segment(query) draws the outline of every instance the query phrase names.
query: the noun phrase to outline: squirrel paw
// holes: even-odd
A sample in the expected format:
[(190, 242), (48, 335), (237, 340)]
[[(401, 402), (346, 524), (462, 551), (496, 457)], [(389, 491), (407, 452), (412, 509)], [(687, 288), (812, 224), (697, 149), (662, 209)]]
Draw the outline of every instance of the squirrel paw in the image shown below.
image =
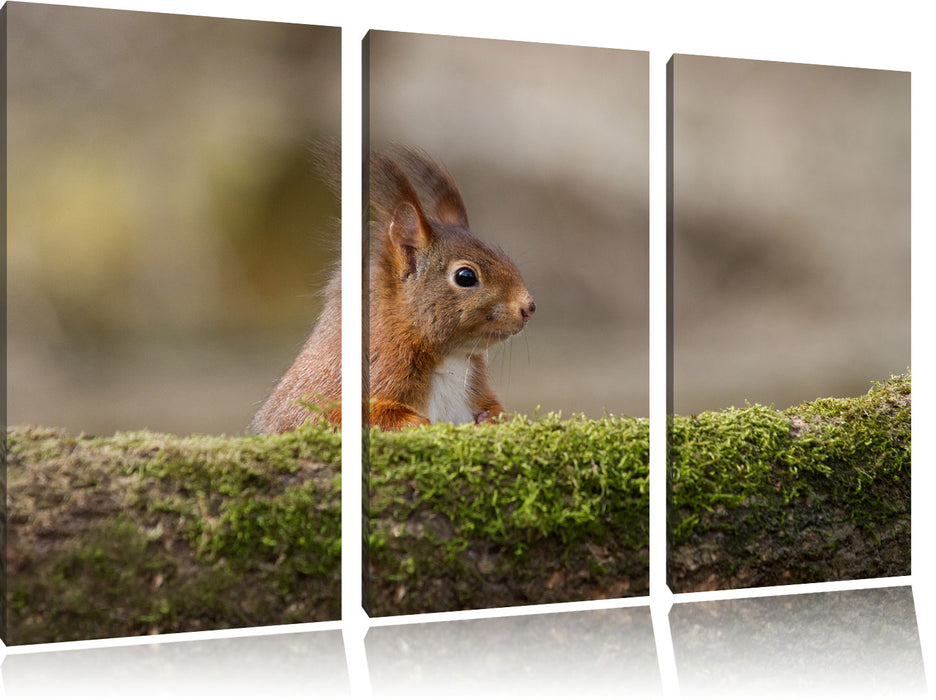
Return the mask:
[(491, 411), (485, 410), (478, 413), (475, 417), (475, 424), (480, 424), (488, 422), (500, 422), (502, 419), (504, 414), (501, 412), (492, 415)]
[(369, 418), (371, 427), (378, 427), (384, 430), (397, 430), (414, 426), (429, 425), (430, 421), (420, 415), (404, 404), (391, 400), (375, 400), (371, 407)]

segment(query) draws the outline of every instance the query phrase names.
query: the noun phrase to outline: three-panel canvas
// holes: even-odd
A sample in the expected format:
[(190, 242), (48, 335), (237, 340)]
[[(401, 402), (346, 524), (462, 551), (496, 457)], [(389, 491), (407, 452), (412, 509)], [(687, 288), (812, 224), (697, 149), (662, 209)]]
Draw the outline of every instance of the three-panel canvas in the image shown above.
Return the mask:
[[(358, 366), (342, 366), (342, 271), (341, 238), (358, 220), (342, 220), (341, 29), (332, 27), (13, 3), (2, 9), (5, 100), (5, 386), (3, 642), (16, 645), (339, 620), (341, 609), (341, 512), (342, 462), (342, 426), (359, 423), (363, 433), (363, 607), (370, 618), (548, 604), (651, 599), (650, 503), (657, 488), (665, 492), (665, 587), (676, 594), (909, 575), (910, 571), (910, 73), (676, 54), (666, 68), (666, 313), (651, 319), (650, 56), (648, 52), (374, 30), (362, 39), (362, 343)], [(649, 333), (653, 323), (666, 324), (665, 388), (651, 382)], [(686, 603), (673, 608), (673, 642), (691, 646), (702, 623)], [(651, 451), (651, 398), (665, 398), (660, 456)], [(363, 372), (361, 404), (342, 402), (342, 376)], [(651, 479), (651, 460), (662, 460), (664, 480)], [(379, 658), (380, 632), (367, 649)]]

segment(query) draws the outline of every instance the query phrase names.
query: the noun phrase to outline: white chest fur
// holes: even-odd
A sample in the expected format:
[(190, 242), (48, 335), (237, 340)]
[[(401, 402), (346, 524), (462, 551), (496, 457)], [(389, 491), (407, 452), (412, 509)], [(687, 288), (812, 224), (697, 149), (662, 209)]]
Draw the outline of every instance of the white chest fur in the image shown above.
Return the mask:
[(472, 370), (467, 356), (448, 356), (433, 373), (429, 399), (428, 418), (432, 423), (449, 422), (456, 424), (471, 423), (475, 421), (469, 403), (469, 374)]

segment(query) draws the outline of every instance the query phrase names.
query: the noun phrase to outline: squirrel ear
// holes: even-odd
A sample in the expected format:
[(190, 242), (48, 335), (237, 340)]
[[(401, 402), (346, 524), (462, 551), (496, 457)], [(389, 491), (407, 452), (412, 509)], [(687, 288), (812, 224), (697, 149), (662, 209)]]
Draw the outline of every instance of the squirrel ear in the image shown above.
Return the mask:
[(397, 158), (405, 164), (418, 185), (430, 194), (432, 206), (428, 209), (434, 217), (445, 224), (469, 228), (465, 205), (461, 195), (451, 175), (441, 166), (419, 151), (399, 147), (396, 151)]
[(416, 250), (428, 248), (431, 243), (431, 236), (430, 229), (417, 208), (411, 202), (402, 202), (395, 209), (388, 228), (388, 237), (395, 252), (404, 278), (416, 272)]
[(460, 196), (456, 192), (454, 196), (440, 200), (437, 206), (437, 211), (441, 222), (466, 228), (469, 227), (464, 205)]
[(393, 245), (400, 247), (406, 246), (419, 249), (428, 247), (431, 241), (428, 227), (416, 207), (411, 202), (403, 202), (396, 207), (390, 222), (388, 232)]

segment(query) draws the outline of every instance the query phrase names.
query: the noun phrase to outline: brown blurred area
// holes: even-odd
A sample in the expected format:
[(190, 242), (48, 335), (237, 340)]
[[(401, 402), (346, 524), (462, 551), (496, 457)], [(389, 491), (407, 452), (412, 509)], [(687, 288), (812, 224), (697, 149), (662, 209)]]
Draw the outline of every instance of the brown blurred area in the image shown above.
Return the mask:
[(862, 395), (873, 381), (906, 371), (910, 364), (910, 73), (678, 55), (673, 58), (673, 296), (673, 407), (676, 413), (693, 413), (756, 402), (782, 408), (819, 397)]
[(397, 143), (422, 149), (452, 172), (464, 198), (474, 234), (503, 248), (517, 265), (537, 305), (536, 315), (522, 334), (490, 350), (490, 370), (493, 385), (509, 412), (560, 411), (566, 418), (576, 411), (597, 418), (604, 412), (641, 416), (648, 414), (648, 281), (649, 59), (645, 52), (372, 31), (369, 35), (369, 125), (371, 148)]
[(338, 201), (319, 179), (307, 148), (314, 140), (340, 138), (340, 32), (336, 28), (10, 3), (8, 13), (7, 419), (10, 424), (35, 423), (94, 433), (143, 428), (180, 433), (239, 433), (292, 359), (321, 308), (317, 293), (339, 255)]

